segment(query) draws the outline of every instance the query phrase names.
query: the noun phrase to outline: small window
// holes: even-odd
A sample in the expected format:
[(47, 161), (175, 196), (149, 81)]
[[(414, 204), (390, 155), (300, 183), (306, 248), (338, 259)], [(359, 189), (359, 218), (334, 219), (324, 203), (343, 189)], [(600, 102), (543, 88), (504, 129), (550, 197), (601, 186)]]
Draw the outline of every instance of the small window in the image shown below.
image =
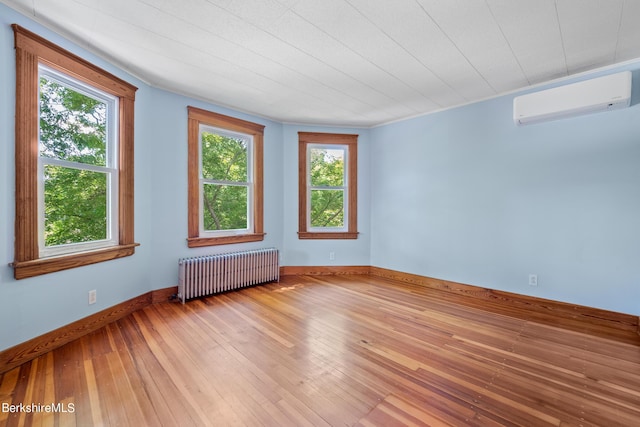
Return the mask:
[(135, 87), (35, 34), (14, 24), (16, 59), (16, 122), (15, 126), (16, 176), (16, 203), (14, 277), (20, 279), (132, 255), (138, 245), (134, 240), (133, 153)]
[(189, 177), (189, 230), (188, 247), (196, 247), (263, 240), (263, 189), (262, 178), (263, 126), (257, 124), (191, 107), (189, 107), (189, 156), (190, 160)]
[(357, 135), (311, 133), (299, 132), (299, 239), (357, 239), (357, 225)]

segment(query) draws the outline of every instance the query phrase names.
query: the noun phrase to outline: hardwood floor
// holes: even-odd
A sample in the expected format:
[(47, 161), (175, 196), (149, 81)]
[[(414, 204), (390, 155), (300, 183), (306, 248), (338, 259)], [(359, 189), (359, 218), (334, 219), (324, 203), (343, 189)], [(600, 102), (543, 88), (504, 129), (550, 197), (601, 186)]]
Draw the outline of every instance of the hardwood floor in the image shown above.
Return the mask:
[[(0, 425), (78, 425), (142, 426), (147, 425), (383, 426), (408, 425), (640, 426), (640, 340), (636, 335), (614, 340), (580, 331), (566, 329), (482, 309), (482, 302), (419, 286), (368, 276), (288, 276), (274, 283), (180, 304), (168, 303), (154, 304), (10, 371), (0, 377)], [(65, 412), (25, 412), (33, 404), (57, 404)]]

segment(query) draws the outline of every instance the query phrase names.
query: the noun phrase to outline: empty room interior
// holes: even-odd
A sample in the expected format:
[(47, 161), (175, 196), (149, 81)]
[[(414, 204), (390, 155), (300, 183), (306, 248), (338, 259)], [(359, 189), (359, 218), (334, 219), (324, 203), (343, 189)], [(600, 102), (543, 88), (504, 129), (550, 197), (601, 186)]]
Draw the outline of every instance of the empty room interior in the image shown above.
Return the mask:
[(0, 0), (0, 425), (425, 426), (639, 426), (640, 417), (640, 2), (633, 0), (446, 0), (184, 0)]

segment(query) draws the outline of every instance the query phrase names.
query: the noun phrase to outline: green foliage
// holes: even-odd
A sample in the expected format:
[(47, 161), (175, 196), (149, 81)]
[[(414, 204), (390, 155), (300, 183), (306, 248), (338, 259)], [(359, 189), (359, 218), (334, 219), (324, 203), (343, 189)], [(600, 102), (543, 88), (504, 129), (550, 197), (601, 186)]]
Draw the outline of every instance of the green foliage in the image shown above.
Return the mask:
[(217, 134), (208, 132), (202, 132), (202, 178), (230, 182), (247, 182), (247, 177), (248, 157), (247, 144), (246, 140)]
[(247, 229), (247, 187), (243, 186), (233, 186), (213, 184), (205, 184), (204, 189), (204, 202), (205, 206), (204, 215), (204, 222), (205, 230), (226, 230)]
[(106, 119), (107, 107), (105, 103), (73, 90), (45, 78), (40, 78), (40, 155), (51, 158), (101, 166), (106, 166)]
[(340, 187), (344, 185), (344, 150), (333, 150), (321, 148), (312, 148), (310, 151), (310, 172), (311, 186), (316, 187)]
[(45, 245), (50, 246), (106, 239), (107, 222), (106, 175), (102, 173), (56, 166), (45, 166)]
[(344, 182), (344, 150), (334, 150), (322, 148), (310, 148), (310, 179), (311, 189), (310, 223), (311, 227), (344, 227), (344, 222)]
[[(72, 162), (102, 166), (106, 165), (106, 106), (104, 102), (95, 99), (47, 79), (40, 78), (40, 143), (39, 148), (41, 156)], [(45, 246), (52, 246), (106, 239), (107, 235), (107, 174), (62, 166), (45, 165), (44, 174)]]
[(344, 204), (343, 200), (344, 190), (311, 190), (311, 227), (344, 227)]
[(248, 225), (248, 144), (247, 140), (209, 132), (202, 132), (201, 138), (202, 150), (202, 178), (217, 181), (213, 183), (204, 183), (204, 230), (227, 230), (246, 229)]

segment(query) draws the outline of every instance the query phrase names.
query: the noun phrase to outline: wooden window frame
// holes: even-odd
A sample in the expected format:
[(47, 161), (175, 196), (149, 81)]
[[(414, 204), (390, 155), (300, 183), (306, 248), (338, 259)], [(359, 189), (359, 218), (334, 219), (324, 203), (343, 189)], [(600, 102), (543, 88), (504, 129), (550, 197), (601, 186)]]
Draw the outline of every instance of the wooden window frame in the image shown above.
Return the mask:
[[(264, 146), (263, 138), (264, 132), (264, 125), (258, 124), (194, 107), (188, 105), (188, 233), (187, 244), (190, 248), (260, 241), (264, 240), (263, 206), (264, 202), (263, 168)], [(209, 126), (252, 136), (253, 140), (253, 198), (252, 202), (253, 212), (253, 230), (244, 233), (216, 236), (200, 236), (200, 218), (202, 211), (200, 204), (200, 125)]]
[[(26, 278), (133, 255), (138, 244), (134, 240), (134, 106), (136, 87), (121, 79), (18, 25), (13, 23), (16, 55), (16, 108), (15, 139), (16, 179), (15, 246), (13, 267), (16, 280)], [(118, 111), (119, 123), (117, 139), (118, 149), (118, 244), (110, 247), (42, 258), (39, 249), (38, 202), (39, 86), (39, 67), (40, 63), (118, 98)]]
[[(298, 145), (299, 159), (298, 167), (299, 171), (299, 224), (298, 239), (358, 239), (358, 233), (357, 228), (357, 134), (342, 134), (307, 132), (298, 132), (299, 146)], [(309, 210), (308, 201), (308, 174), (307, 167), (308, 163), (307, 154), (309, 144), (334, 145), (341, 145), (347, 147), (347, 217), (347, 231), (325, 231), (309, 230), (308, 225)]]

